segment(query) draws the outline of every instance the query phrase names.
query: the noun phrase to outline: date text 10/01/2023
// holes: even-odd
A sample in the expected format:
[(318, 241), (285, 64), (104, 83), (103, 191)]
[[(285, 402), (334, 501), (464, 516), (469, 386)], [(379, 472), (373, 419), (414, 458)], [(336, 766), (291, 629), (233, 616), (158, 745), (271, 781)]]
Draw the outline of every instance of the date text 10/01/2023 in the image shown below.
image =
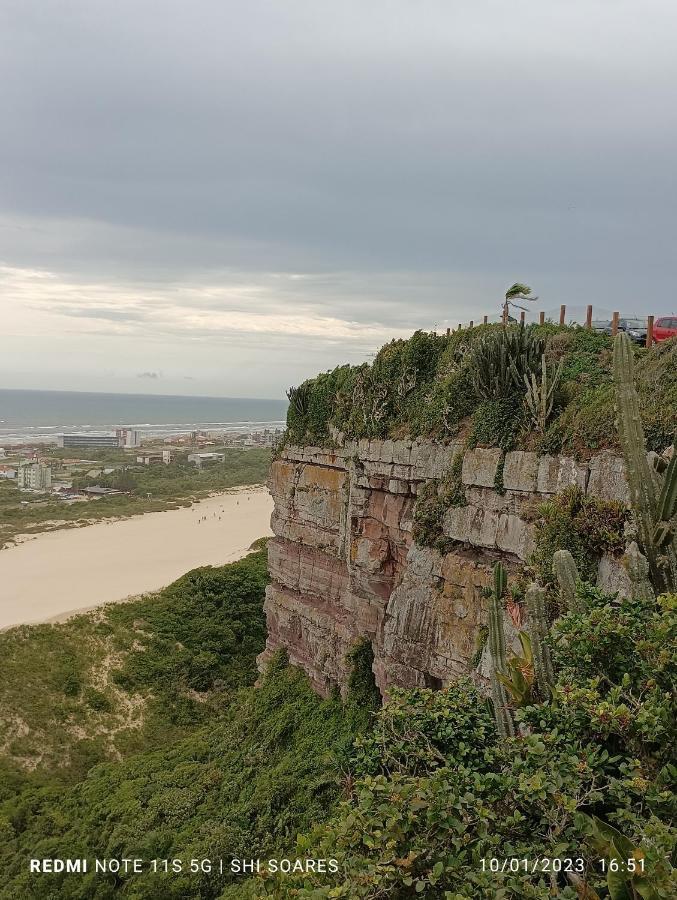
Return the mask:
[[(579, 857), (561, 858), (538, 857), (531, 859), (522, 857), (502, 858), (493, 857), (481, 860), (482, 871), (495, 873), (516, 872), (532, 873), (563, 872), (584, 873), (586, 866), (585, 860)], [(617, 872), (642, 875), (645, 871), (645, 859), (640, 857), (633, 857), (626, 859), (607, 859), (601, 858), (596, 861), (603, 872)]]
[(36, 874), (81, 874), (88, 873), (133, 875), (148, 872), (162, 874), (191, 874), (218, 872), (246, 876), (265, 872), (286, 874), (303, 873), (334, 874), (339, 871), (339, 865), (336, 859), (285, 858), (260, 859), (256, 858), (240, 859), (196, 859), (184, 860), (179, 858), (146, 860), (139, 858), (74, 859), (45, 858), (29, 860), (29, 872)]

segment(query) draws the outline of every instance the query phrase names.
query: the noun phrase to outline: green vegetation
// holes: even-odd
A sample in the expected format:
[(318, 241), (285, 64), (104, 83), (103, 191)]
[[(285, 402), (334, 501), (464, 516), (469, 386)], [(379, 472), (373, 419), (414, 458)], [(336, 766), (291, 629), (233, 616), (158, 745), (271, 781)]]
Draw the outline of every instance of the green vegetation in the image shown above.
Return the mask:
[[(461, 435), (476, 444), (585, 455), (600, 449), (619, 447), (615, 423), (611, 338), (582, 328), (550, 325), (526, 327), (490, 325), (461, 330), (449, 336), (417, 331), (409, 340), (395, 340), (381, 348), (372, 365), (343, 366), (309, 380), (290, 392), (287, 440), (300, 443), (331, 444), (333, 428), (351, 438), (395, 438), (424, 436), (444, 440)], [(677, 341), (668, 341), (647, 350), (634, 347), (636, 381), (648, 449), (661, 451), (673, 441), (677, 406)]]
[(454, 457), (448, 476), (444, 480), (433, 479), (424, 484), (420, 491), (414, 509), (413, 537), (420, 546), (431, 547), (445, 553), (453, 542), (444, 535), (442, 527), (444, 515), (449, 508), (466, 506), (466, 499), (461, 480), (461, 475), (463, 456), (461, 452)]
[[(519, 733), (499, 740), (491, 713), (470, 683), (461, 680), (442, 691), (398, 691), (378, 715), (373, 734), (356, 745), (351, 768), (355, 778), (351, 794), (331, 820), (299, 839), (297, 853), (303, 856), (336, 858), (342, 867), (336, 881), (311, 875), (287, 880), (271, 875), (262, 881), (262, 893), (276, 897), (327, 898), (429, 897), (475, 900), (505, 898), (667, 898), (674, 896), (677, 884), (670, 862), (676, 836), (670, 822), (674, 807), (669, 734), (674, 721), (674, 664), (677, 627), (677, 598), (666, 596), (659, 602), (622, 601), (580, 584), (582, 613), (568, 613), (555, 625), (551, 639), (556, 676), (553, 698), (515, 709)], [(599, 859), (634, 859), (633, 871), (602, 871)], [(570, 872), (551, 866), (530, 864), (545, 857), (574, 861)], [(530, 860), (499, 872), (490, 871), (491, 859)]]
[(603, 553), (621, 553), (625, 545), (624, 529), (630, 515), (622, 503), (614, 501), (605, 501), (586, 494), (576, 485), (566, 489), (539, 507), (537, 525), (535, 536), (536, 550), (532, 557), (531, 562), (540, 578), (547, 582), (552, 581), (552, 555), (559, 550), (569, 550), (583, 578), (594, 580), (599, 559)]
[(634, 382), (634, 367), (630, 343), (626, 334), (617, 337), (614, 347), (614, 369), (620, 438), (625, 459), (628, 485), (640, 537), (654, 584), (661, 590), (677, 591), (677, 534), (674, 521), (677, 516), (677, 438), (672, 445), (672, 457), (669, 462), (659, 458), (655, 459), (653, 467), (648, 463), (646, 439), (641, 424), (640, 401)]
[[(222, 491), (238, 486), (265, 483), (270, 463), (270, 451), (255, 449), (246, 451), (226, 449), (224, 462), (211, 464), (201, 469), (187, 462), (185, 455), (177, 458), (169, 465), (142, 466), (130, 464), (130, 457), (120, 450), (87, 451), (88, 457), (97, 463), (90, 468), (120, 466), (112, 474), (89, 477), (83, 474), (73, 478), (75, 488), (98, 485), (128, 492), (120, 495), (106, 496), (94, 501), (68, 503), (46, 496), (20, 492), (14, 483), (0, 478), (0, 548), (18, 534), (39, 532), (61, 527), (77, 527), (108, 517), (126, 517), (184, 506), (213, 492)], [(49, 455), (62, 459), (64, 451), (51, 450)]]
[[(60, 626), (24, 627), (2, 634), (2, 722), (6, 736), (21, 718), (22, 746), (4, 746), (0, 798), (0, 869), (3, 873), (0, 897), (42, 900), (46, 897), (86, 898), (122, 895), (138, 898), (219, 897), (232, 881), (232, 897), (244, 896), (243, 880), (219, 871), (135, 877), (126, 882), (117, 876), (29, 876), (26, 861), (37, 856), (62, 856), (212, 859), (280, 854), (292, 849), (296, 833), (327, 817), (339, 797), (352, 741), (367, 728), (379, 700), (371, 672), (371, 647), (358, 644), (350, 655), (353, 668), (347, 700), (317, 698), (302, 672), (289, 667), (283, 655), (275, 656), (259, 689), (253, 689), (256, 655), (264, 646), (263, 591), (266, 580), (266, 550), (258, 550), (236, 564), (194, 570), (158, 594), (84, 615)], [(123, 720), (131, 704), (139, 714), (131, 723)]]
[(0, 742), (3, 772), (35, 771), (36, 776), (58, 772), (61, 779), (79, 779), (96, 763), (125, 756), (140, 749), (160, 746), (216, 716), (235, 690), (256, 680), (255, 657), (265, 643), (265, 623), (261, 601), (267, 578), (265, 550), (260, 550), (239, 561), (223, 567), (206, 567), (193, 570), (162, 591), (125, 603), (108, 605), (58, 625), (23, 626), (0, 633)]

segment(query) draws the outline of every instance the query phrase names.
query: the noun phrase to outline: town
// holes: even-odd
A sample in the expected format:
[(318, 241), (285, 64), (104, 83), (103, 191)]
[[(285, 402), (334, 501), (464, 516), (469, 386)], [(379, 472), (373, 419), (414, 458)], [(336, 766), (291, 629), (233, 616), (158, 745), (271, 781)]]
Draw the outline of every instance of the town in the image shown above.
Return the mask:
[(157, 438), (130, 427), (121, 427), (110, 433), (91, 432), (67, 433), (58, 436), (57, 445), (27, 443), (0, 448), (0, 479), (14, 484), (21, 492), (45, 495), (69, 503), (95, 500), (101, 497), (126, 493), (123, 478), (118, 486), (92, 483), (97, 480), (110, 481), (110, 476), (158, 465), (168, 466), (172, 463), (189, 464), (199, 470), (224, 462), (228, 450), (244, 451), (270, 449), (283, 433), (280, 428), (233, 432), (198, 430)]

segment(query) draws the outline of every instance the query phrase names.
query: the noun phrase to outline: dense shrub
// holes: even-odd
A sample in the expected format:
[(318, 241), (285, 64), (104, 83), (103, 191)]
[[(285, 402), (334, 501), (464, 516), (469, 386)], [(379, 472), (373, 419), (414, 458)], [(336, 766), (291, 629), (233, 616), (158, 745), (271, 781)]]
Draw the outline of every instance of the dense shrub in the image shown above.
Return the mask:
[(470, 431), (468, 435), (468, 446), (498, 446), (507, 451), (514, 448), (520, 430), (524, 428), (526, 420), (521, 396), (483, 401), (477, 405), (471, 419)]
[(452, 542), (443, 534), (444, 515), (450, 508), (466, 506), (466, 497), (461, 478), (463, 455), (460, 451), (454, 457), (448, 476), (443, 480), (431, 479), (420, 489), (414, 509), (413, 520), (413, 539), (421, 546), (430, 547), (443, 552), (447, 551)]
[(552, 580), (552, 557), (556, 550), (568, 550), (574, 558), (582, 579), (595, 580), (598, 560), (603, 553), (621, 553), (625, 547), (624, 529), (629, 515), (623, 504), (615, 501), (606, 501), (583, 493), (579, 486), (571, 486), (539, 507), (535, 533), (536, 549), (530, 561), (541, 578), (547, 582)]
[[(272, 661), (261, 688), (242, 691), (219, 719), (168, 747), (138, 754), (120, 763), (97, 766), (82, 783), (67, 789), (55, 782), (41, 787), (22, 786), (0, 805), (0, 864), (3, 874), (0, 898), (43, 900), (47, 897), (89, 900), (93, 897), (125, 896), (148, 900), (199, 897), (208, 900), (219, 897), (229, 882), (234, 884), (234, 897), (246, 896), (242, 878), (229, 874), (230, 859), (289, 853), (295, 833), (325, 819), (339, 796), (343, 772), (354, 737), (369, 725), (374, 705), (373, 679), (367, 654), (358, 654), (364, 663), (347, 700), (318, 698), (300, 670), (289, 667), (283, 654)], [(154, 874), (146, 866), (143, 874), (125, 879), (93, 873), (86, 875), (29, 875), (27, 860), (35, 856), (138, 857), (146, 859), (225, 860), (226, 872), (220, 873), (217, 863), (211, 872)]]
[[(300, 443), (330, 443), (332, 425), (350, 438), (425, 437), (446, 440), (455, 435), (469, 436), (472, 444), (495, 444), (507, 449), (515, 447), (550, 453), (566, 452), (583, 457), (598, 449), (618, 449), (611, 367), (611, 337), (581, 328), (549, 324), (529, 327), (522, 332), (514, 325), (505, 332), (499, 324), (460, 330), (450, 336), (418, 331), (408, 340), (394, 340), (381, 349), (371, 365), (343, 366), (301, 384), (308, 403), (301, 413), (294, 402), (289, 405), (287, 440)], [(642, 420), (650, 449), (663, 450), (672, 440), (675, 430), (677, 399), (677, 341), (668, 341), (647, 351), (637, 347), (637, 383), (642, 403)], [(540, 371), (542, 347), (550, 367), (562, 361), (562, 369), (546, 434), (534, 434), (522, 409), (524, 371)], [(532, 348), (513, 359), (507, 351), (504, 357), (515, 366), (503, 366), (497, 346), (517, 344), (520, 333)]]
[[(342, 870), (336, 878), (309, 876), (284, 881), (271, 877), (262, 880), (262, 891), (276, 897), (331, 898), (423, 897), (480, 900), (499, 898), (671, 898), (677, 885), (670, 861), (677, 838), (670, 823), (674, 805), (671, 782), (669, 722), (674, 721), (675, 701), (673, 695), (677, 598), (665, 597), (658, 603), (621, 601), (581, 584), (579, 595), (586, 612), (564, 616), (553, 635), (558, 676), (553, 699), (519, 710), (520, 735), (499, 742), (479, 696), (465, 680), (440, 691), (394, 692), (394, 709), (386, 706), (378, 715), (374, 731), (357, 743), (353, 765), (356, 778), (351, 794), (333, 819), (298, 840), (298, 855), (337, 858)], [(622, 847), (626, 857), (645, 861), (635, 873), (603, 872), (598, 860), (615, 858)], [(575, 861), (569, 873), (532, 865), (543, 857)], [(491, 858), (531, 862), (490, 872)]]

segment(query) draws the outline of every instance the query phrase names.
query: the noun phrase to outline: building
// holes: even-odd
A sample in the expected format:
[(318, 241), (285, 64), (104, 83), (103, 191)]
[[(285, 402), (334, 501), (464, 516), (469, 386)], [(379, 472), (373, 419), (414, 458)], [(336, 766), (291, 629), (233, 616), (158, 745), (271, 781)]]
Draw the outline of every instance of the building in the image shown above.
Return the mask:
[(169, 465), (171, 462), (171, 450), (163, 450), (144, 454), (135, 457), (137, 462), (146, 466), (161, 464)]
[(65, 434), (59, 437), (59, 447), (74, 448), (99, 449), (118, 448), (119, 446), (117, 435), (106, 435), (86, 433), (75, 434)]
[(27, 461), (20, 463), (18, 471), (18, 487), (22, 490), (31, 490), (40, 491), (49, 489), (51, 485), (51, 468), (40, 463)]
[(196, 452), (188, 455), (187, 459), (189, 463), (194, 463), (199, 469), (205, 464), (220, 462), (225, 462), (225, 454), (217, 452)]
[(81, 489), (81, 493), (92, 498), (97, 498), (107, 496), (120, 495), (124, 492), (116, 489), (103, 487), (96, 485), (87, 487)]
[(15, 479), (17, 476), (17, 470), (15, 466), (6, 465), (2, 464), (4, 465), (0, 465), (0, 478), (11, 479)]
[(124, 427), (116, 429), (116, 436), (118, 440), (118, 446), (124, 448), (134, 448), (139, 446), (141, 442), (140, 433), (136, 430)]

